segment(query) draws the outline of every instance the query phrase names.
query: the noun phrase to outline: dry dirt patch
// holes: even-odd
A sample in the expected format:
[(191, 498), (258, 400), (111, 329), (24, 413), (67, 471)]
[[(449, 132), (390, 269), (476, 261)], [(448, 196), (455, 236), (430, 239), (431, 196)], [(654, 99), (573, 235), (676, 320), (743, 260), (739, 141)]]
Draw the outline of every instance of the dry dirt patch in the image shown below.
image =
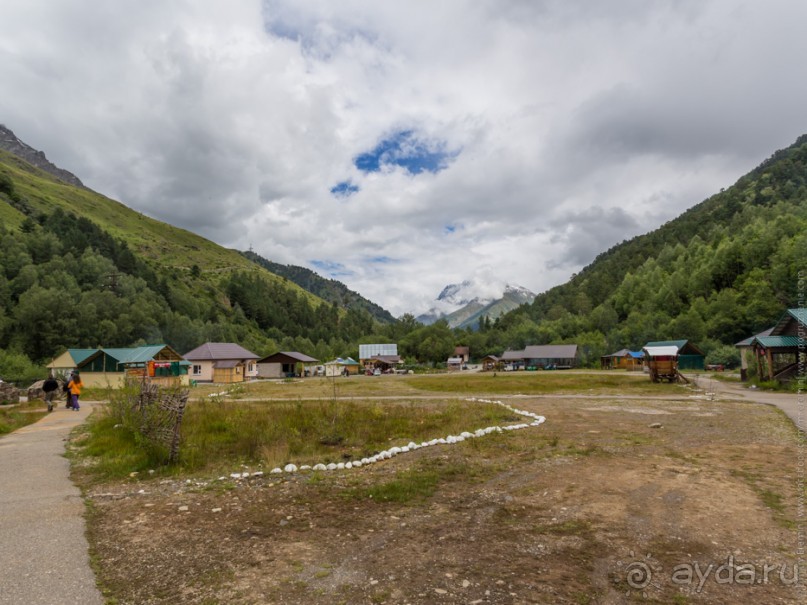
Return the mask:
[[(360, 470), (278, 478), (270, 475), (238, 481), (141, 480), (87, 488), (92, 508), (89, 531), (100, 580), (118, 603), (631, 603), (801, 603), (799, 589), (789, 585), (796, 546), (796, 435), (788, 421), (772, 408), (738, 403), (675, 401), (612, 401), (520, 400), (518, 406), (547, 416), (545, 425), (450, 446), (425, 449)], [(716, 583), (714, 577), (675, 584), (670, 576), (676, 566), (713, 570), (730, 559), (736, 563), (788, 565), (782, 580), (777, 567), (767, 584)], [(403, 502), (379, 502), (372, 488), (425, 469), (439, 478), (436, 490)], [(639, 563), (652, 573), (651, 583), (638, 589), (628, 583), (631, 564)]]

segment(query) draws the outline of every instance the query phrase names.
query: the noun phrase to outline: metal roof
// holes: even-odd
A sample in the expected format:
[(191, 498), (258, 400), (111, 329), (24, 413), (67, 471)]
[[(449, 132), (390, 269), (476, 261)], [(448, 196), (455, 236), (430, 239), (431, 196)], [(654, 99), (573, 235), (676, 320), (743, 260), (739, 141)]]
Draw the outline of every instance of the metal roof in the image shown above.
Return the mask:
[(655, 346), (649, 345), (644, 347), (643, 352), (649, 357), (670, 356), (677, 357), (679, 348), (675, 345), (667, 345)]
[(258, 361), (258, 363), (281, 363), (288, 360), (304, 363), (314, 363), (319, 361), (319, 360), (304, 354), (297, 352), (285, 352), (281, 351), (263, 358)]
[(164, 344), (130, 348), (103, 348), (94, 350), (91, 354), (85, 357), (81, 362), (77, 362), (77, 366), (84, 365), (88, 361), (95, 358), (100, 355), (105, 355), (116, 361), (118, 365), (143, 364), (152, 360), (164, 350), (167, 349), (177, 357), (176, 361), (181, 361), (182, 358), (170, 347)]
[(800, 344), (800, 340), (798, 336), (793, 336), (783, 335), (781, 336), (762, 336), (754, 338), (753, 342), (756, 343), (765, 348), (796, 348), (804, 344), (804, 339)]
[(183, 355), (183, 357), (189, 360), (196, 361), (235, 359), (240, 360), (259, 359), (259, 356), (255, 354), (235, 343), (218, 343), (208, 342)]
[(77, 365), (98, 351), (98, 349), (68, 349), (68, 353), (75, 363)]
[(359, 365), (359, 363), (351, 358), (349, 356), (347, 359), (339, 358), (325, 363), (324, 365)]
[(396, 356), (398, 355), (397, 344), (359, 344), (359, 355), (360, 359), (368, 359), (375, 356), (382, 355), (391, 355)]
[(787, 310), (789, 314), (803, 325), (807, 325), (807, 308), (794, 308)]
[(753, 341), (756, 337), (766, 336), (770, 335), (774, 328), (771, 327), (755, 335), (749, 337), (735, 344), (735, 347), (747, 347), (751, 345)]
[[(685, 354), (692, 354), (703, 355), (702, 351), (688, 340), (684, 339), (683, 340), (654, 341), (646, 343), (645, 348), (649, 347), (668, 346), (676, 346), (678, 350), (678, 354), (684, 355)], [(691, 350), (687, 353), (681, 351), (687, 349)]]
[(803, 326), (807, 327), (807, 308), (794, 308), (788, 310), (780, 319), (773, 329), (772, 335), (782, 335), (786, 331), (792, 331), (792, 328), (788, 329), (789, 324), (794, 321)]
[(576, 344), (565, 344), (563, 345), (545, 345), (527, 346), (524, 350), (524, 359), (571, 359), (576, 357), (578, 348)]

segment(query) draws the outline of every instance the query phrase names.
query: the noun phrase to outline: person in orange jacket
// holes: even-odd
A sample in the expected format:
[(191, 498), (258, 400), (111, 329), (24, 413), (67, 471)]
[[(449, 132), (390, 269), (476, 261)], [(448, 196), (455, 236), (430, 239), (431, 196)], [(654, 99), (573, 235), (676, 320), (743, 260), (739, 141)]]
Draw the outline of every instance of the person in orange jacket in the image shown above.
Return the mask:
[(70, 407), (76, 411), (80, 410), (79, 399), (83, 385), (78, 371), (74, 371), (68, 384), (67, 387), (70, 394)]

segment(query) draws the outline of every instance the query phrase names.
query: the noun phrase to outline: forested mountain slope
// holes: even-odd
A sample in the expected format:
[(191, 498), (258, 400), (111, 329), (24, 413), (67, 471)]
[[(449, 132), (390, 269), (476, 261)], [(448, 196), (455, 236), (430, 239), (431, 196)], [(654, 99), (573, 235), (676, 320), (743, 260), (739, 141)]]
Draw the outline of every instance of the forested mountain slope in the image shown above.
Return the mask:
[[(7, 152), (0, 150), (0, 356), (18, 355), (25, 363), (45, 361), (67, 347), (126, 346), (164, 341), (182, 353), (206, 341), (235, 341), (261, 355), (282, 348), (303, 349), (320, 356), (349, 354), (360, 336), (374, 332), (375, 320), (363, 309), (343, 310), (253, 263), (234, 250), (228, 250), (195, 234), (149, 218), (91, 190), (66, 183)], [(11, 362), (0, 358), (0, 367)]]
[(252, 251), (241, 252), (245, 257), (263, 267), (274, 274), (284, 277), (317, 296), (328, 302), (337, 304), (341, 308), (363, 309), (369, 312), (376, 320), (387, 323), (395, 321), (394, 317), (386, 310), (355, 292), (351, 290), (343, 283), (333, 279), (324, 278), (308, 268), (292, 265), (285, 265), (268, 260)]
[(532, 305), (524, 306), (502, 318), (497, 328), (511, 334), (519, 328), (526, 339), (542, 342), (575, 341), (585, 346), (591, 357), (624, 348), (636, 349), (649, 340), (688, 338), (711, 349), (730, 344), (771, 325), (786, 308), (796, 306), (799, 272), (807, 276), (807, 134), (786, 149), (780, 151), (726, 190), (721, 191), (653, 232), (632, 239), (610, 249), (566, 283), (537, 296)]

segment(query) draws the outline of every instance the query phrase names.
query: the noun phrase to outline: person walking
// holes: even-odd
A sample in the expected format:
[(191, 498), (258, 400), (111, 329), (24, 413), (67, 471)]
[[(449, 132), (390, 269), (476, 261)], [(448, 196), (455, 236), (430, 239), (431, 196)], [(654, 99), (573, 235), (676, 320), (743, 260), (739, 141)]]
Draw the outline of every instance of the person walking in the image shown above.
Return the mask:
[(68, 389), (70, 396), (70, 407), (76, 411), (80, 410), (79, 399), (83, 385), (78, 371), (74, 371), (68, 384)]
[(54, 377), (53, 372), (50, 372), (47, 379), (43, 383), (42, 389), (44, 393), (44, 399), (47, 406), (48, 412), (52, 412), (54, 407), (54, 401), (56, 397), (59, 386), (59, 384)]

